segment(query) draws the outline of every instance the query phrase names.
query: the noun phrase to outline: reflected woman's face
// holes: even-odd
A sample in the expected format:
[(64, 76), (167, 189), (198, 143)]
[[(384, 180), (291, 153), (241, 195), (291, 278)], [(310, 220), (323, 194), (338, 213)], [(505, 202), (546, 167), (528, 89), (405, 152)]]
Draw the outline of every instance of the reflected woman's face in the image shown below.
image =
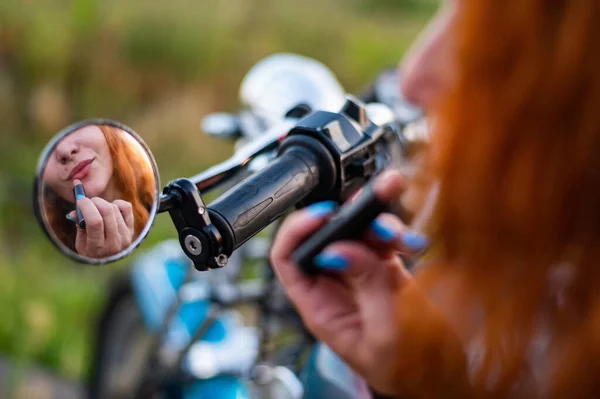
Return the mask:
[(49, 158), (44, 174), (44, 183), (48, 185), (63, 199), (74, 203), (73, 184), (74, 179), (81, 180), (86, 191), (87, 197), (100, 197), (106, 191), (113, 174), (113, 167), (111, 155), (105, 137), (100, 128), (94, 125), (88, 125), (69, 134), (60, 141)]

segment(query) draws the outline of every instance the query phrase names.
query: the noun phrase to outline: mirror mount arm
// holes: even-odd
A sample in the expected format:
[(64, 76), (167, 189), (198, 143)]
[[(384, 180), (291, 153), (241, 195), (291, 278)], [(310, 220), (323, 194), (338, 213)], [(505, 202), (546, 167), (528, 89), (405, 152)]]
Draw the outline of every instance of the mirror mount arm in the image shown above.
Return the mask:
[(158, 213), (162, 213), (170, 211), (170, 210), (176, 206), (177, 206), (178, 200), (177, 196), (172, 193), (166, 194), (163, 193), (160, 198), (159, 202)]
[(180, 178), (169, 183), (164, 189), (161, 197), (160, 212), (168, 211), (178, 232), (180, 244), (185, 253), (193, 262), (196, 269), (200, 271), (205, 271), (209, 269), (221, 268), (227, 264), (228, 258), (224, 253), (223, 238), (219, 230), (212, 224), (207, 207), (197, 187), (190, 179)]

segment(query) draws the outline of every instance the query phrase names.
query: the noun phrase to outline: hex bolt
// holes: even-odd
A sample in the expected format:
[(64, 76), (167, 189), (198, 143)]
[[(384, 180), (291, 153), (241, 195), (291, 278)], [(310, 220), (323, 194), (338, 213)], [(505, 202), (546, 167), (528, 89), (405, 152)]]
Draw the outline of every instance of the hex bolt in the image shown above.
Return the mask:
[(195, 236), (191, 235), (187, 235), (184, 240), (184, 244), (188, 252), (192, 254), (193, 255), (197, 256), (201, 254), (203, 250), (201, 241)]

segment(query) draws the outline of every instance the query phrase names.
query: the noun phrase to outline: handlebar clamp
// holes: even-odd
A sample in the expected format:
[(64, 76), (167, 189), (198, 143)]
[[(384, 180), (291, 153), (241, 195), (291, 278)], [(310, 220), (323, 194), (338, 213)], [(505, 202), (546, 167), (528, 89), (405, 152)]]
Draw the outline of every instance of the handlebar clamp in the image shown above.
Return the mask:
[(180, 178), (169, 183), (162, 192), (178, 205), (169, 208), (169, 213), (178, 233), (181, 246), (185, 253), (193, 262), (196, 269), (200, 271), (205, 271), (209, 269), (220, 268), (227, 264), (228, 258), (223, 252), (222, 237), (218, 229), (212, 224), (208, 210), (196, 185), (190, 179)]
[(326, 193), (322, 191), (314, 193), (320, 196), (319, 200), (331, 200), (342, 201), (357, 189), (362, 186), (377, 172), (376, 153), (375, 145), (378, 139), (385, 135), (395, 134), (389, 126), (379, 126), (370, 121), (367, 116), (364, 104), (352, 96), (348, 96), (347, 100), (340, 113), (321, 111), (314, 112), (300, 121), (288, 134), (288, 139), (295, 136), (307, 136), (315, 138), (327, 147), (334, 161), (336, 175), (333, 189)]

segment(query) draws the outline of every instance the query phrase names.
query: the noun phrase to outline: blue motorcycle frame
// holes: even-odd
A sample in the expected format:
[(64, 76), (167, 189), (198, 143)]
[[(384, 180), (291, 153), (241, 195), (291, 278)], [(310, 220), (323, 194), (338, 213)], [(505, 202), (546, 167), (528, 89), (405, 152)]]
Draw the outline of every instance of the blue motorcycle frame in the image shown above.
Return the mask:
[[(199, 344), (215, 348), (215, 354), (225, 345), (233, 346), (237, 351), (237, 356), (247, 363), (245, 369), (215, 371), (213, 375), (205, 374), (205, 379), (197, 376), (180, 388), (184, 399), (222, 398), (227, 399), (253, 398), (253, 388), (249, 378), (257, 357), (258, 335), (254, 345), (239, 345), (235, 341), (241, 331), (250, 332), (229, 309), (211, 316), (211, 309), (216, 305), (210, 293), (212, 284), (220, 284), (207, 273), (195, 273), (196, 277), (190, 280), (188, 273), (194, 268), (181, 250), (178, 241), (167, 241), (137, 259), (132, 268), (130, 274), (134, 294), (145, 324), (149, 331), (158, 334), (173, 304), (179, 299), (176, 313), (171, 316), (160, 350), (180, 350), (190, 344)], [(303, 388), (300, 397), (315, 399), (327, 398), (356, 399), (368, 396), (363, 382), (325, 345), (317, 343), (313, 347), (304, 368), (297, 377)], [(184, 372), (190, 372), (195, 368), (191, 365), (196, 361), (193, 349), (181, 363)], [(178, 295), (182, 290), (195, 291), (195, 295)], [(203, 329), (202, 335), (197, 335), (199, 329)], [(204, 324), (211, 318), (209, 325)], [(195, 343), (189, 341), (197, 338)], [(230, 273), (225, 279), (232, 277)]]

